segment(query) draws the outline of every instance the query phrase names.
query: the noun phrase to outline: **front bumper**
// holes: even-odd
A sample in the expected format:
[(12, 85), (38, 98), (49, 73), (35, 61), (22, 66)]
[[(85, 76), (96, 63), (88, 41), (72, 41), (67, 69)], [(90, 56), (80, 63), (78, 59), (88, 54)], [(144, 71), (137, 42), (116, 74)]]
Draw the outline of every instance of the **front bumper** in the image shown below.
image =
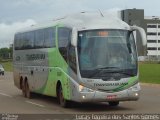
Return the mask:
[(77, 96), (73, 98), (74, 101), (81, 102), (101, 102), (116, 101), (135, 101), (139, 99), (140, 92), (140, 88), (139, 84), (137, 84), (129, 88), (122, 91), (110, 93), (106, 92), (99, 91), (89, 92), (81, 92), (77, 91), (76, 95)]

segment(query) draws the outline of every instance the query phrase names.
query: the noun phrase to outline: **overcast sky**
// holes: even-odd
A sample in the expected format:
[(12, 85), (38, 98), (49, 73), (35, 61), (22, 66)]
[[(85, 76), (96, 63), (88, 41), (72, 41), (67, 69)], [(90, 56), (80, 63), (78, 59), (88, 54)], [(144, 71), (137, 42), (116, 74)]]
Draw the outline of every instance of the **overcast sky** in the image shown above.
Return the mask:
[(9, 47), (9, 46), (13, 41), (13, 37), (15, 32), (20, 29), (31, 25), (34, 24), (51, 20), (55, 18), (78, 12), (85, 11), (97, 11), (99, 8), (102, 12), (108, 10), (115, 13), (117, 11), (123, 9), (133, 9), (131, 8), (144, 9), (145, 11), (145, 15), (148, 16), (160, 16), (160, 0), (0, 0), (0, 48), (3, 47)]

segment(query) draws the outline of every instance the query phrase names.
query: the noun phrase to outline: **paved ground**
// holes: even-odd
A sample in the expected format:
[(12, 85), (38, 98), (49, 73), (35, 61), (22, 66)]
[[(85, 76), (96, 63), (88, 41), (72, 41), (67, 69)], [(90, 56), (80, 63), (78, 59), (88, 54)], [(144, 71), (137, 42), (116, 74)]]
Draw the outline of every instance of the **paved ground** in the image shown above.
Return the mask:
[(57, 102), (55, 98), (38, 95), (36, 95), (34, 99), (28, 99), (23, 97), (21, 91), (14, 86), (13, 80), (12, 73), (7, 73), (6, 72), (5, 77), (0, 76), (0, 113), (11, 113), (18, 114), (16, 113), (31, 114), (73, 114), (71, 113), (77, 114), (81, 113), (82, 114), (129, 114), (152, 114), (159, 113), (160, 115), (160, 86), (158, 85), (154, 85), (142, 84), (141, 87), (142, 87), (141, 96), (139, 100), (134, 102), (123, 102), (117, 107), (111, 107), (106, 103), (86, 104), (80, 104), (74, 103), (74, 107), (66, 109), (67, 108), (61, 108)]

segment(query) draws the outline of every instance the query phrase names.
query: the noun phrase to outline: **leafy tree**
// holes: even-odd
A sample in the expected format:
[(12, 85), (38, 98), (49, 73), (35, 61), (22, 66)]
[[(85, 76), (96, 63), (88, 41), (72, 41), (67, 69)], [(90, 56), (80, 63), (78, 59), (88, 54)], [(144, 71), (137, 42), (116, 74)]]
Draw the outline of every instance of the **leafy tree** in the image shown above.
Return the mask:
[(0, 58), (3, 59), (8, 59), (12, 57), (12, 48), (1, 48), (0, 51)]

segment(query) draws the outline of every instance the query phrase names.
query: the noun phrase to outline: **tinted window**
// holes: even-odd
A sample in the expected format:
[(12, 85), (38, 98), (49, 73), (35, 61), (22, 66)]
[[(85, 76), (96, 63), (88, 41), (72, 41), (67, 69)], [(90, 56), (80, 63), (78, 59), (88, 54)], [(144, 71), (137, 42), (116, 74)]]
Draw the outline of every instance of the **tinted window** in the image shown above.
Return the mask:
[(23, 43), (22, 48), (23, 49), (32, 49), (34, 46), (34, 33), (32, 32), (27, 32), (22, 34), (22, 40), (23, 38), (22, 42), (23, 40), (22, 45)]
[(48, 27), (50, 28), (41, 29), (33, 31), (21, 33), (15, 35), (15, 44), (14, 42), (15, 46), (14, 44), (16, 50), (32, 49), (45, 48), (49, 48), (54, 47), (56, 46), (55, 42), (56, 36), (55, 38), (56, 31), (54, 27)]
[[(133, 36), (133, 32), (125, 30), (110, 29), (98, 29), (96, 30), (92, 30), (82, 31), (78, 32), (78, 44), (77, 48), (78, 52), (78, 56), (80, 72), (81, 76), (85, 78), (94, 78), (92, 77), (100, 78), (104, 80), (107, 80), (112, 77), (114, 78), (116, 76), (110, 74), (111, 70), (112, 72), (118, 69), (130, 73), (127, 75), (133, 76), (137, 75), (137, 58), (135, 40)], [(123, 77), (127, 77), (120, 74), (119, 78), (114, 79), (118, 80)], [(106, 71), (106, 72), (103, 71), (107, 70)]]
[(67, 28), (58, 28), (58, 44), (59, 48), (62, 47), (67, 47), (68, 44), (70, 40), (70, 37), (71, 29)]
[(18, 48), (18, 43), (19, 43), (18, 39), (18, 35), (16, 34), (14, 38), (14, 47), (16, 51)]
[(20, 50), (22, 47), (22, 34), (20, 33), (21, 34), (16, 34), (15, 36), (15, 40), (14, 47), (15, 45), (15, 50)]
[(45, 49), (46, 48), (55, 47), (56, 46), (55, 41), (56, 37), (55, 36), (55, 28), (47, 28), (43, 31), (45, 31), (44, 34), (45, 41), (44, 44)]
[(59, 50), (61, 54), (66, 61), (68, 60), (68, 50), (71, 37), (71, 29), (67, 28), (58, 28), (58, 44)]
[(69, 59), (69, 65), (74, 72), (77, 73), (76, 59), (75, 47), (71, 46), (70, 45), (69, 51), (69, 55), (68, 53)]
[(38, 30), (36, 30), (35, 33), (35, 48), (43, 48), (44, 46), (44, 30), (42, 29)]

